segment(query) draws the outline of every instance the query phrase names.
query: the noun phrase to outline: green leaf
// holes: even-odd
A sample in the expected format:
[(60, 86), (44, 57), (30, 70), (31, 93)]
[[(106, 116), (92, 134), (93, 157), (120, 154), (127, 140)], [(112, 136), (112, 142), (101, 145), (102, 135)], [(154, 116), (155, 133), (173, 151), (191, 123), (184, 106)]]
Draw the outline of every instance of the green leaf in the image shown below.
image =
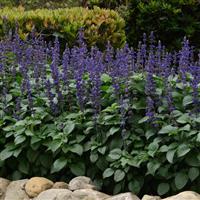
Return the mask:
[(180, 116), (176, 121), (181, 124), (184, 124), (189, 122), (190, 120), (190, 118), (187, 114), (183, 114), (185, 115)]
[(189, 95), (187, 97), (186, 95), (183, 99), (183, 105), (184, 107), (188, 105), (193, 103), (193, 97)]
[(28, 161), (24, 159), (20, 159), (19, 166), (18, 167), (19, 171), (25, 174), (28, 174), (29, 172), (29, 166), (30, 168), (29, 162), (26, 162)]
[(162, 152), (167, 152), (169, 149), (170, 148), (166, 145), (164, 145), (160, 147), (159, 151)]
[(166, 155), (167, 160), (171, 163), (173, 163), (173, 160), (176, 150), (172, 149), (174, 150), (169, 150)]
[(115, 185), (113, 191), (113, 193), (114, 195), (120, 193), (120, 192), (122, 189), (122, 185), (123, 184), (119, 183)]
[(53, 162), (53, 158), (51, 154), (42, 154), (41, 156), (40, 154), (39, 160), (41, 164), (44, 168), (49, 169), (49, 166), (52, 166)]
[(166, 134), (171, 133), (177, 131), (178, 127), (175, 127), (171, 125), (169, 125), (162, 127), (162, 129), (158, 132), (161, 134)]
[(6, 101), (7, 103), (11, 101), (12, 99), (12, 95), (10, 94), (6, 94)]
[(9, 158), (13, 155), (13, 151), (12, 151), (7, 148), (5, 149), (2, 151), (1, 150), (0, 156), (0, 160), (4, 161), (5, 160)]
[(112, 80), (112, 79), (109, 75), (104, 73), (103, 75), (102, 73), (101, 80), (102, 82), (107, 83), (111, 82)]
[(112, 159), (113, 160), (117, 160), (122, 156), (122, 152), (121, 149), (115, 148), (117, 149), (113, 149), (109, 154), (108, 157)]
[(117, 169), (119, 170), (116, 170), (114, 174), (114, 178), (115, 182), (118, 182), (124, 179), (125, 175), (125, 172), (123, 170)]
[(77, 176), (81, 176), (85, 175), (85, 169), (86, 171), (85, 164), (82, 162), (78, 162), (74, 164), (72, 164), (70, 165), (70, 169), (73, 174)]
[(63, 130), (64, 133), (68, 135), (69, 134), (73, 131), (75, 127), (75, 123), (72, 121), (67, 121), (65, 124), (65, 126)]
[(114, 170), (111, 168), (107, 168), (103, 173), (103, 177), (104, 179), (113, 175), (114, 174)]
[(19, 120), (21, 121), (17, 121), (15, 124), (15, 126), (25, 126), (26, 124), (26, 120)]
[(183, 127), (179, 128), (179, 131), (190, 131), (191, 130), (191, 126), (188, 124), (187, 124)]
[(146, 116), (144, 117), (138, 121), (138, 124), (140, 124), (148, 121), (150, 119), (148, 118), (150, 117)]
[(23, 143), (26, 139), (26, 137), (22, 135), (18, 135), (15, 139), (14, 142), (16, 145)]
[(133, 180), (129, 182), (128, 185), (128, 189), (132, 192), (136, 194), (138, 194), (139, 193), (141, 189), (141, 185), (139, 181), (137, 180)]
[(198, 177), (200, 173), (198, 168), (193, 167), (189, 169), (188, 175), (191, 181), (193, 181)]
[(118, 132), (120, 128), (118, 127), (112, 127), (109, 131), (108, 130), (107, 137), (111, 136), (117, 132)]
[(161, 196), (165, 194), (169, 191), (170, 187), (168, 183), (160, 183), (158, 186), (157, 191), (160, 196)]
[(65, 157), (61, 157), (56, 160), (55, 161), (53, 164), (51, 171), (51, 173), (59, 172), (61, 170), (65, 167), (67, 163), (67, 159)]
[(96, 162), (98, 158), (98, 154), (96, 153), (91, 153), (90, 157), (90, 161), (93, 163), (95, 163)]
[(179, 189), (180, 190), (181, 189), (186, 185), (188, 181), (188, 177), (186, 173), (182, 172), (180, 172), (176, 174), (175, 179), (175, 184), (178, 190)]
[(198, 159), (198, 155), (200, 154), (189, 154), (186, 156), (186, 160), (185, 160), (187, 164), (188, 165), (194, 167), (200, 167), (200, 160)]
[(47, 144), (48, 148), (48, 150), (52, 150), (50, 151), (54, 152), (59, 149), (62, 143), (62, 141), (60, 140), (54, 140), (52, 141)]
[(98, 150), (98, 152), (102, 154), (103, 156), (105, 153), (107, 148), (105, 147), (107, 146), (102, 146), (104, 147), (99, 147)]
[(152, 174), (154, 176), (156, 171), (156, 169), (157, 171), (160, 166), (162, 164), (155, 160), (152, 161), (148, 162), (147, 166), (148, 172), (148, 174)]
[(71, 146), (69, 150), (72, 152), (77, 154), (81, 156), (83, 153), (83, 147), (79, 144), (73, 144), (75, 145)]
[(185, 155), (189, 152), (191, 151), (189, 150), (191, 150), (189, 146), (185, 144), (182, 144), (178, 146), (177, 152), (177, 156), (180, 157), (184, 156)]
[(151, 157), (155, 157), (154, 156), (159, 147), (158, 143), (156, 142), (152, 142), (148, 147), (148, 153)]
[(18, 148), (13, 151), (13, 156), (17, 158), (22, 151), (23, 149), (20, 147)]

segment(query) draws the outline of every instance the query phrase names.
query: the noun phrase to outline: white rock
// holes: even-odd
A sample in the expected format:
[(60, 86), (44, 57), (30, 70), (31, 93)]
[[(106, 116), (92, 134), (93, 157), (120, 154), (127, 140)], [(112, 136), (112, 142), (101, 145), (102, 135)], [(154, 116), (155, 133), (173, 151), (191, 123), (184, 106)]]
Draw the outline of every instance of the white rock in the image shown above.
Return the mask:
[(86, 189), (95, 189), (95, 187), (92, 182), (90, 178), (83, 176), (79, 176), (74, 178), (69, 182), (69, 189), (73, 191), (75, 190)]
[(107, 200), (140, 200), (137, 196), (130, 192), (126, 192), (128, 193), (124, 193), (116, 195), (106, 199)]
[(24, 189), (24, 186), (28, 180), (29, 179), (22, 179), (24, 180), (13, 181), (8, 185), (5, 196), (5, 200), (29, 200), (29, 198)]
[(200, 195), (198, 193), (190, 191), (184, 191), (186, 192), (182, 192), (176, 195), (163, 199), (164, 200), (200, 200)]
[(47, 190), (42, 192), (35, 198), (33, 199), (36, 200), (75, 200), (77, 199), (73, 198), (73, 192), (67, 189), (49, 189)]
[(143, 200), (160, 200), (162, 199), (158, 196), (156, 196), (144, 195), (142, 199)]
[(109, 198), (110, 196), (101, 192), (95, 190), (89, 189), (79, 189), (81, 190), (76, 190), (73, 192), (73, 196), (78, 199), (81, 200), (103, 200)]
[(67, 183), (63, 182), (55, 182), (52, 188), (53, 189), (68, 189), (69, 187)]
[(6, 191), (8, 186), (10, 182), (9, 180), (2, 178), (0, 178), (0, 200), (4, 200)]
[(53, 187), (53, 182), (50, 180), (43, 177), (34, 177), (30, 179), (29, 179), (26, 184), (25, 186), (25, 190), (29, 197), (35, 197), (37, 196), (42, 192)]

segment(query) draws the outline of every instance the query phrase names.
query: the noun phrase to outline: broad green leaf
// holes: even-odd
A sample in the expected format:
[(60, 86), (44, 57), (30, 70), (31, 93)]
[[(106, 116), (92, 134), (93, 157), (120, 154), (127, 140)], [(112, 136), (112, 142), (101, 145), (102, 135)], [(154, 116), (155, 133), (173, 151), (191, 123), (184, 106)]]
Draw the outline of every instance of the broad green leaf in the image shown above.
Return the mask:
[(115, 148), (117, 149), (113, 149), (109, 154), (108, 157), (112, 159), (113, 160), (117, 160), (122, 156), (122, 152), (121, 149)]
[(11, 101), (12, 99), (12, 95), (10, 94), (6, 94), (6, 101), (7, 103)]
[(111, 168), (107, 168), (103, 173), (103, 178), (106, 178), (112, 176), (114, 174), (114, 170)]
[(171, 133), (177, 131), (178, 127), (175, 127), (171, 125), (169, 125), (162, 127), (162, 129), (158, 132), (161, 134), (166, 134)]
[(29, 172), (29, 166), (30, 168), (29, 161), (28, 163), (26, 159), (20, 159), (19, 166), (18, 167), (19, 171), (25, 174), (28, 174)]
[(79, 144), (73, 144), (75, 145), (71, 146), (69, 150), (72, 152), (77, 154), (81, 156), (83, 153), (83, 147)]
[(62, 143), (62, 141), (60, 140), (54, 140), (52, 141), (47, 144), (48, 148), (48, 150), (52, 150), (50, 151), (54, 152), (59, 149)]
[(200, 173), (198, 168), (193, 167), (189, 169), (188, 175), (191, 181), (193, 181), (198, 177)]
[(113, 193), (114, 195), (120, 193), (120, 192), (122, 189), (122, 185), (123, 184), (119, 183), (115, 185), (113, 191)]
[(120, 128), (118, 127), (112, 127), (109, 131), (108, 130), (107, 137), (111, 136), (117, 132), (118, 132)]
[(98, 158), (98, 154), (96, 153), (91, 153), (90, 157), (90, 161), (93, 163), (95, 163), (96, 162)]
[(69, 134), (73, 131), (75, 127), (75, 123), (72, 121), (67, 121), (65, 124), (65, 126), (63, 130), (64, 133), (68, 135)]
[(168, 183), (160, 183), (158, 186), (157, 191), (160, 196), (161, 196), (165, 194), (169, 191), (170, 187)]
[(166, 155), (167, 160), (171, 163), (173, 163), (173, 160), (176, 150), (172, 149), (173, 150), (169, 150)]
[(158, 143), (156, 142), (152, 142), (148, 147), (148, 153), (151, 157), (155, 157), (154, 156), (159, 147)]
[(85, 175), (85, 169), (86, 171), (85, 164), (82, 162), (78, 162), (70, 165), (70, 169), (74, 175), (78, 176), (82, 176)]
[(1, 150), (0, 156), (0, 160), (4, 161), (5, 160), (9, 158), (13, 155), (13, 151), (12, 151), (7, 148), (5, 148), (2, 152)]
[(26, 120), (19, 120), (21, 121), (17, 121), (15, 124), (15, 126), (25, 126), (26, 124)]
[(123, 170), (119, 169), (117, 170), (116, 170), (114, 174), (114, 178), (115, 182), (118, 182), (124, 179), (125, 176), (125, 172)]
[(193, 100), (193, 97), (189, 95), (187, 97), (186, 95), (183, 99), (183, 105), (184, 107), (190, 104), (192, 104)]
[(133, 180), (129, 182), (128, 185), (128, 189), (135, 194), (138, 194), (139, 193), (141, 189), (141, 185), (139, 181), (137, 180)]
[(48, 169), (50, 168), (48, 167), (53, 165), (53, 158), (51, 154), (43, 154), (41, 155), (40, 155), (39, 159), (41, 164), (44, 168)]
[(162, 152), (167, 152), (169, 149), (170, 148), (166, 145), (164, 145), (160, 147), (159, 151)]
[(198, 154), (189, 154), (187, 155), (186, 156), (186, 160), (185, 160), (187, 164), (188, 165), (194, 167), (200, 167), (200, 160), (198, 158)]
[(182, 124), (188, 123), (190, 121), (190, 117), (186, 114), (181, 115), (178, 119), (175, 120), (179, 123)]
[(183, 127), (179, 128), (179, 131), (190, 131), (191, 129), (191, 128), (190, 124), (187, 124)]
[(185, 155), (189, 152), (191, 151), (189, 150), (191, 150), (189, 146), (185, 144), (180, 144), (182, 145), (178, 146), (177, 152), (177, 156), (180, 157), (184, 156)]
[(22, 135), (18, 135), (15, 139), (14, 142), (16, 145), (23, 143), (26, 139), (26, 137)]
[(151, 174), (154, 176), (156, 171), (156, 169), (157, 171), (161, 164), (160, 162), (159, 164), (159, 162), (155, 160), (154, 162), (154, 160), (149, 162), (148, 162), (147, 166), (148, 172), (146, 173)]
[(67, 159), (65, 157), (61, 157), (56, 160), (55, 161), (53, 164), (51, 171), (51, 173), (59, 172), (61, 170), (65, 167), (67, 163)]
[(23, 149), (20, 147), (19, 147), (13, 151), (13, 156), (17, 158), (22, 151)]
[(146, 116), (144, 117), (138, 121), (138, 124), (140, 124), (148, 121), (150, 119), (148, 118), (150, 117)]
[(103, 156), (105, 153), (107, 148), (105, 147), (107, 146), (102, 146), (104, 147), (99, 147), (98, 150), (98, 152), (102, 154)]
[(186, 185), (188, 181), (188, 177), (186, 173), (182, 172), (180, 172), (176, 174), (175, 179), (175, 184), (178, 190), (179, 189), (180, 190), (181, 189)]

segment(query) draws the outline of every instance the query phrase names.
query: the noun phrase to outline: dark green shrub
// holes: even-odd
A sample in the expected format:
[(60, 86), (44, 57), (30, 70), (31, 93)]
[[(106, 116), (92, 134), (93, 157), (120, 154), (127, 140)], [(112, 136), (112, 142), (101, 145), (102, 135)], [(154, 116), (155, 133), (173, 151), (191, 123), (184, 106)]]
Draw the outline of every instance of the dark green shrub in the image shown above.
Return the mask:
[(162, 0), (136, 1), (134, 0), (129, 2), (131, 2), (131, 6), (130, 10), (131, 14), (129, 19), (127, 22), (127, 29), (128, 41), (131, 45), (135, 45), (140, 38), (141, 40), (141, 36), (144, 32), (148, 34), (152, 31), (156, 33), (164, 44), (169, 48), (178, 48), (182, 45), (180, 39), (186, 36), (191, 40), (192, 44), (200, 48), (200, 37), (198, 36), (200, 33), (200, 2), (197, 0)]

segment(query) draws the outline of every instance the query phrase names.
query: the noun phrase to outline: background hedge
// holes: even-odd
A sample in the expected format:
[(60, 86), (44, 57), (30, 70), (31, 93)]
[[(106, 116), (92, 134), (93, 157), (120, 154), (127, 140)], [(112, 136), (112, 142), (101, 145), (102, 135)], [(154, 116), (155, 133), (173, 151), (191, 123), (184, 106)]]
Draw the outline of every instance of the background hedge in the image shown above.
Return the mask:
[(146, 32), (148, 34), (152, 31), (154, 31), (156, 36), (168, 47), (172, 49), (181, 47), (181, 41), (184, 36), (187, 36), (192, 44), (199, 48), (200, 48), (200, 14), (200, 1), (196, 0), (161, 0), (137, 1), (133, 0), (131, 3), (130, 15), (127, 19), (127, 29), (128, 41), (131, 45), (135, 45), (141, 37), (142, 33)]
[(126, 23), (126, 30), (128, 43), (132, 46), (136, 45), (138, 40), (140, 40), (142, 35), (144, 32), (148, 34), (152, 31), (156, 32), (156, 36), (170, 49), (179, 48), (181, 45), (181, 40), (184, 36), (188, 37), (193, 45), (200, 48), (200, 40), (199, 36), (200, 32), (200, 1), (196, 0), (129, 0), (119, 0), (115, 1), (111, 0), (107, 1), (97, 0), (80, 1), (62, 0), (57, 1), (53, 0), (41, 0), (43, 1), (35, 0), (26, 1), (24, 0), (14, 1), (8, 0), (0, 2), (0, 6), (14, 6), (23, 5), (27, 9), (32, 9), (44, 7), (45, 8), (54, 8), (64, 7), (79, 6), (84, 5), (90, 8), (97, 6), (104, 8), (115, 9), (125, 19)]
[(10, 30), (14, 30), (17, 22), (19, 35), (24, 38), (33, 30), (40, 34), (43, 34), (47, 38), (51, 38), (53, 34), (58, 36), (64, 40), (63, 45), (67, 41), (73, 43), (76, 37), (77, 32), (80, 28), (84, 28), (84, 32), (85, 38), (88, 44), (91, 45), (97, 44), (99, 47), (103, 47), (109, 40), (114, 47), (120, 47), (124, 43), (125, 39), (125, 33), (124, 29), (125, 23), (124, 21), (115, 11), (111, 10), (97, 8), (97, 7), (91, 10), (86, 9), (79, 7), (81, 8), (74, 8), (68, 9), (66, 8), (53, 10), (43, 9), (39, 9), (30, 11), (26, 11), (22, 8), (4, 8), (0, 10), (0, 34), (1, 36), (9, 34)]

